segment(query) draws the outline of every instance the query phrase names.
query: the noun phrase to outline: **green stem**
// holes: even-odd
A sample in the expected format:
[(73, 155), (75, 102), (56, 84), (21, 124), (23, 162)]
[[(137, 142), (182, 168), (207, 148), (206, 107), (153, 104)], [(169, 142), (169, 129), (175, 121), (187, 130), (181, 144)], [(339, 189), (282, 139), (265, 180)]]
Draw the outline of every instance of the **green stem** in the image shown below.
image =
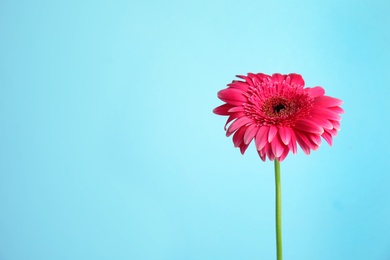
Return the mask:
[(282, 200), (281, 202), (282, 196), (281, 191), (280, 170), (280, 165), (279, 161), (276, 159), (274, 160), (275, 170), (275, 185), (276, 205), (276, 240), (277, 256), (277, 260), (282, 260), (282, 208)]

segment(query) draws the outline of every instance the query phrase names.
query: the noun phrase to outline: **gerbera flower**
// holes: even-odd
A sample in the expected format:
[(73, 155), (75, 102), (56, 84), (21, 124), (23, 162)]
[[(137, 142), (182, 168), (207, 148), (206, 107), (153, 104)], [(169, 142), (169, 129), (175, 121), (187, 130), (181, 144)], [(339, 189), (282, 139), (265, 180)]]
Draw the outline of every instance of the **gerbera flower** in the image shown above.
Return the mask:
[(256, 74), (248, 73), (248, 76), (239, 76), (243, 81), (234, 80), (224, 89), (218, 92), (218, 97), (226, 103), (214, 109), (214, 114), (229, 116), (225, 126), (227, 136), (233, 135), (233, 142), (235, 147), (239, 147), (243, 155), (253, 139), (260, 158), (264, 161), (276, 159), (280, 162), (284, 160), (290, 151), (297, 153), (297, 143), (307, 155), (310, 151), (318, 149), (321, 142), (321, 137), (330, 145), (332, 145), (332, 139), (340, 129), (340, 114), (344, 112), (340, 106), (342, 101), (332, 97), (326, 96), (323, 87), (304, 88), (304, 80), (300, 74), (290, 74), (286, 75), (278, 74), (268, 75), (260, 73)]

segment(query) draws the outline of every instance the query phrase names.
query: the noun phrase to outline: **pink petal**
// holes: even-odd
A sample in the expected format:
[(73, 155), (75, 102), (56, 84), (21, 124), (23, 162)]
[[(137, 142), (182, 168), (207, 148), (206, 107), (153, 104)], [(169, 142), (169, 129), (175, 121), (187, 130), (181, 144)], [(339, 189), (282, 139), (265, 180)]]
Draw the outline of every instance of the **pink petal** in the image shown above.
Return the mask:
[(314, 100), (315, 105), (323, 107), (332, 107), (341, 105), (343, 102), (342, 100), (335, 98), (327, 96), (319, 96), (321, 97), (316, 97)]
[(245, 112), (245, 108), (242, 106), (235, 106), (228, 110), (229, 113), (236, 112)]
[(287, 75), (283, 75), (279, 73), (276, 73), (272, 75), (272, 81), (275, 83), (283, 83), (284, 79), (285, 81), (285, 76)]
[(269, 143), (272, 142), (272, 141), (278, 132), (278, 128), (276, 126), (272, 125), (269, 128), (268, 141)]
[[(224, 127), (225, 132), (226, 130), (227, 125), (232, 121), (232, 120), (246, 116), (246, 114), (242, 112), (233, 112), (235, 113), (231, 113), (231, 114), (228, 118), (226, 123)], [(229, 135), (227, 132), (227, 136), (230, 136), (231, 132)]]
[(266, 83), (270, 82), (271, 78), (272, 77), (268, 75), (263, 73), (258, 73), (256, 74), (259, 79), (263, 82), (267, 82)]
[(321, 137), (318, 135), (311, 134), (307, 135), (307, 136), (311, 142), (318, 146), (319, 147), (321, 143)]
[(311, 138), (310, 139), (310, 134), (306, 134), (301, 132), (296, 132), (297, 140), (301, 147), (302, 147), (302, 142), (311, 149), (313, 150), (317, 150), (319, 147), (316, 143), (315, 144)]
[(329, 107), (328, 109), (337, 114), (343, 114), (345, 111), (340, 107), (334, 106), (336, 107)]
[(235, 147), (239, 147), (243, 142), (243, 138), (246, 131), (248, 127), (247, 126), (243, 126), (239, 128), (234, 134), (232, 139)]
[(317, 86), (318, 87), (309, 88), (305, 88), (305, 89), (310, 95), (310, 96), (314, 98), (322, 96), (325, 94), (325, 90), (321, 87)]
[(331, 121), (327, 120), (326, 118), (322, 117), (314, 116), (316, 117), (312, 117), (308, 120), (314, 121), (312, 122), (320, 126), (325, 129), (332, 129), (333, 127), (333, 123), (332, 125)]
[(229, 135), (235, 131), (239, 128), (247, 124), (252, 122), (252, 119), (245, 116), (240, 118), (239, 118), (232, 123), (229, 127), (227, 131), (227, 135), (228, 133)]
[(300, 120), (295, 124), (294, 128), (298, 129), (305, 132), (308, 132), (320, 135), (324, 132), (324, 130), (323, 128), (312, 121), (306, 120)]
[(268, 137), (269, 127), (267, 126), (261, 126), (258, 131), (255, 138), (255, 142), (257, 150), (262, 150), (267, 143), (267, 135)]
[(288, 145), (290, 141), (291, 137), (291, 131), (292, 131), (291, 129), (287, 127), (281, 126), (279, 129), (279, 135), (282, 142), (286, 145)]
[(272, 151), (276, 158), (280, 157), (282, 154), (284, 150), (284, 146), (283, 144), (278, 137), (279, 136), (276, 136), (271, 143), (271, 145)]
[(216, 107), (213, 111), (213, 113), (220, 115), (229, 115), (231, 114), (227, 111), (232, 108), (232, 105), (228, 104), (223, 104), (223, 105)]
[(328, 109), (323, 109), (316, 107), (318, 108), (313, 108), (312, 112), (311, 110), (311, 115), (314, 117), (321, 117), (325, 118), (329, 120), (334, 120), (339, 121), (341, 120), (341, 116), (334, 112)]
[(242, 143), (240, 147), (240, 150), (241, 154), (244, 154), (249, 145), (250, 144), (246, 144)]
[(289, 152), (289, 150), (286, 146), (282, 154), (279, 158), (277, 158), (279, 162), (282, 162), (287, 156)]
[(268, 142), (264, 148), (263, 148), (269, 159), (270, 161), (271, 159), (271, 161), (275, 159), (275, 156), (273, 152), (270, 144)]
[(256, 135), (258, 131), (259, 127), (255, 124), (253, 124), (249, 126), (245, 133), (244, 138), (244, 142), (245, 144), (249, 144)]
[[(305, 84), (305, 83), (301, 75), (293, 73), (290, 74), (286, 77), (291, 79), (289, 84), (300, 86), (304, 86)], [(287, 82), (287, 79), (286, 80)]]
[(229, 87), (242, 90), (243, 91), (247, 91), (249, 87), (249, 83), (248, 85), (246, 82), (235, 80), (233, 80), (232, 83), (228, 84)]
[(333, 142), (332, 135), (326, 131), (321, 135), (327, 143), (328, 143), (331, 147)]
[(297, 143), (295, 132), (291, 130), (290, 129), (291, 138), (290, 143), (289, 141), (288, 148), (294, 153), (292, 154), (296, 154), (297, 152), (297, 145), (296, 141)]
[(246, 76), (240, 75), (236, 75), (236, 77), (243, 79), (247, 82), (250, 86), (255, 87), (255, 86), (250, 78)]
[(338, 132), (337, 129), (330, 129), (332, 130), (327, 130), (327, 132), (331, 134), (333, 136), (337, 136)]
[(340, 129), (340, 121), (336, 121), (332, 120), (330, 121), (333, 126), (331, 129), (333, 128), (339, 131)]
[(226, 88), (228, 89), (224, 89), (218, 92), (218, 98), (219, 98), (223, 101), (232, 105), (234, 105), (238, 106), (243, 104), (247, 99), (243, 94), (244, 93), (240, 90), (232, 88)]
[(258, 151), (258, 154), (262, 161), (265, 162), (266, 160), (266, 156), (262, 151)]
[(261, 84), (261, 79), (258, 79), (260, 78), (256, 75), (258, 74), (248, 73), (248, 75), (252, 81), (255, 86), (260, 86)]
[(300, 134), (296, 134), (297, 140), (298, 143), (305, 154), (309, 155), (310, 153), (310, 148), (308, 144), (302, 139)]

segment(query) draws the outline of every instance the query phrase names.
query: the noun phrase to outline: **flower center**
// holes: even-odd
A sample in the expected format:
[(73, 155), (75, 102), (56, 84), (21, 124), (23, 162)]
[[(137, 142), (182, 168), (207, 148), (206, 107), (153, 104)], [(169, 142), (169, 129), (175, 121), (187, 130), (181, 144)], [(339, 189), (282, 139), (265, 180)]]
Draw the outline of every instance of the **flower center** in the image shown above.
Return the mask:
[(282, 97), (271, 97), (263, 103), (262, 110), (265, 115), (270, 118), (285, 118), (295, 113), (297, 109), (295, 102), (291, 100), (287, 100), (286, 98)]
[(286, 108), (285, 107), (283, 104), (280, 103), (273, 107), (274, 112), (278, 113), (282, 110)]

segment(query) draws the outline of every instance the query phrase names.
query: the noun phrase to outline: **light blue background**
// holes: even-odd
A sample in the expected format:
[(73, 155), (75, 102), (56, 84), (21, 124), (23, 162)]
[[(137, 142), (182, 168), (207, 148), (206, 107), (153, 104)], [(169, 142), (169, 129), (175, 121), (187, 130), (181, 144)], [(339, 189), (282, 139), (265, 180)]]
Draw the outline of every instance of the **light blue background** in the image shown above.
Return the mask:
[(249, 72), (280, 73), (296, 72), (302, 74), (308, 86), (322, 85), (329, 95), (344, 99), (342, 129), (331, 148), (324, 142), (320, 149), (308, 157), (302, 153), (291, 155), (282, 163), (284, 256), (286, 260), (314, 259), (319, 260), (390, 260), (390, 176), (389, 147), (390, 3), (386, 1), (258, 1), (252, 0), (224, 1), (19, 1), (1, 0), (0, 9), (0, 260), (154, 259), (179, 260), (217, 259), (228, 260), (275, 259), (273, 163), (260, 161), (252, 144), (244, 157), (234, 148), (231, 139), (224, 136), (223, 126), (226, 118), (212, 114), (212, 109), (221, 104), (215, 94), (237, 75)]

